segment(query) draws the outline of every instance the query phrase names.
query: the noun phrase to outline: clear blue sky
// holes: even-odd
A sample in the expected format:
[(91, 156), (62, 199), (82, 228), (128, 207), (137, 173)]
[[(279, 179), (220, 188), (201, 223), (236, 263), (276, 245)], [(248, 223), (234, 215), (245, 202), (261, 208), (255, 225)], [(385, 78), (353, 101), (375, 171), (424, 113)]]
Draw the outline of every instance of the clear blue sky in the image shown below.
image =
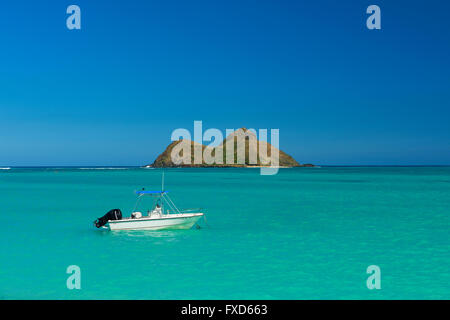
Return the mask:
[[(288, 1), (245, 0), (163, 1), (18, 1), (3, 3), (0, 9), (0, 166), (77, 165), (139, 165), (152, 162), (170, 141), (171, 131), (181, 127), (193, 130), (193, 120), (202, 120), (205, 128), (280, 128), (280, 148), (300, 161), (321, 164), (450, 164), (450, 3), (446, 1)], [(82, 30), (72, 32), (66, 28), (66, 7), (71, 4), (80, 5), (82, 13)], [(371, 31), (366, 28), (366, 7), (371, 4), (380, 5), (382, 15), (382, 29)]]

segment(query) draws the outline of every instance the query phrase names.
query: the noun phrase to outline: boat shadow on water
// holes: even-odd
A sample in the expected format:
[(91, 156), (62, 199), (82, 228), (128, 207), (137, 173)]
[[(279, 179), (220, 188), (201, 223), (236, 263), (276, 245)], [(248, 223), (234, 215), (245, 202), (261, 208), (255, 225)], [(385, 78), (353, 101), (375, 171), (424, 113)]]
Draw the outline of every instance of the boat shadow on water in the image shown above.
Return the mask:
[(197, 231), (204, 230), (206, 226), (198, 224), (189, 229), (176, 229), (154, 230), (111, 230), (104, 228), (96, 229), (94, 233), (98, 236), (103, 237), (111, 237), (119, 239), (124, 237), (127, 238), (155, 238), (171, 240), (170, 239), (176, 240), (186, 236), (195, 234)]

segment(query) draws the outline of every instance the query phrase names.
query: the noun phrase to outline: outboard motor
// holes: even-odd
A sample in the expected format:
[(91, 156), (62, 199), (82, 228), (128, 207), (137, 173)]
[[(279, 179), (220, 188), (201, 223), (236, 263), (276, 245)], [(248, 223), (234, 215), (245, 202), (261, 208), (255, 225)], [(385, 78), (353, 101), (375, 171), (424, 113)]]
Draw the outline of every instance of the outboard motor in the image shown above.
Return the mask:
[(94, 225), (98, 228), (99, 228), (105, 225), (108, 221), (109, 220), (121, 220), (122, 218), (122, 213), (120, 209), (113, 209), (108, 212), (102, 217), (94, 221)]

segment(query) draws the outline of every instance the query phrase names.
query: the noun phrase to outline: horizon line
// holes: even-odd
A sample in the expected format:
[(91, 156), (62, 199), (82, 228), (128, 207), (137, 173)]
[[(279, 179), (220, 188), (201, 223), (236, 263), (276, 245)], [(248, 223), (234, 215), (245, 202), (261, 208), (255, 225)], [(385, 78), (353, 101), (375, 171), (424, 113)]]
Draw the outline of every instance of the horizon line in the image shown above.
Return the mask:
[[(142, 168), (146, 165), (46, 165), (24, 166), (0, 165), (0, 168)], [(373, 164), (319, 164), (314, 164), (315, 166), (324, 167), (449, 167), (450, 164), (383, 164), (381, 165)], [(180, 168), (178, 167), (156, 167), (159, 168)], [(200, 168), (208, 168), (207, 166)], [(213, 166), (212, 166), (212, 168), (218, 168)], [(225, 165), (223, 168), (227, 168)]]

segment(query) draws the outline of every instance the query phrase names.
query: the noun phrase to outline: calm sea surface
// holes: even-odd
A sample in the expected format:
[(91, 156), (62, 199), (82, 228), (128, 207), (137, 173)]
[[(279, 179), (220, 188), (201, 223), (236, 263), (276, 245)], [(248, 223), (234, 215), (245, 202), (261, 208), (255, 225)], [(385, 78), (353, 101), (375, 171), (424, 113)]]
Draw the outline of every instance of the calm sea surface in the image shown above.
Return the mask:
[[(52, 168), (0, 170), (0, 214), (2, 223), (0, 253), (0, 299), (345, 299), (450, 299), (450, 167), (324, 167), (283, 169), (276, 176), (261, 176), (258, 169), (165, 169), (166, 188), (171, 191), (171, 197), (180, 208), (205, 207), (208, 227), (203, 221), (201, 230), (113, 232), (97, 230), (91, 222), (113, 208), (120, 208), (127, 217), (135, 202), (134, 191), (142, 187), (160, 189), (161, 170), (141, 169), (86, 169)], [(381, 269), (381, 290), (368, 290), (366, 285), (368, 265), (378, 265)], [(81, 290), (67, 290), (68, 265), (78, 265), (81, 269)]]

